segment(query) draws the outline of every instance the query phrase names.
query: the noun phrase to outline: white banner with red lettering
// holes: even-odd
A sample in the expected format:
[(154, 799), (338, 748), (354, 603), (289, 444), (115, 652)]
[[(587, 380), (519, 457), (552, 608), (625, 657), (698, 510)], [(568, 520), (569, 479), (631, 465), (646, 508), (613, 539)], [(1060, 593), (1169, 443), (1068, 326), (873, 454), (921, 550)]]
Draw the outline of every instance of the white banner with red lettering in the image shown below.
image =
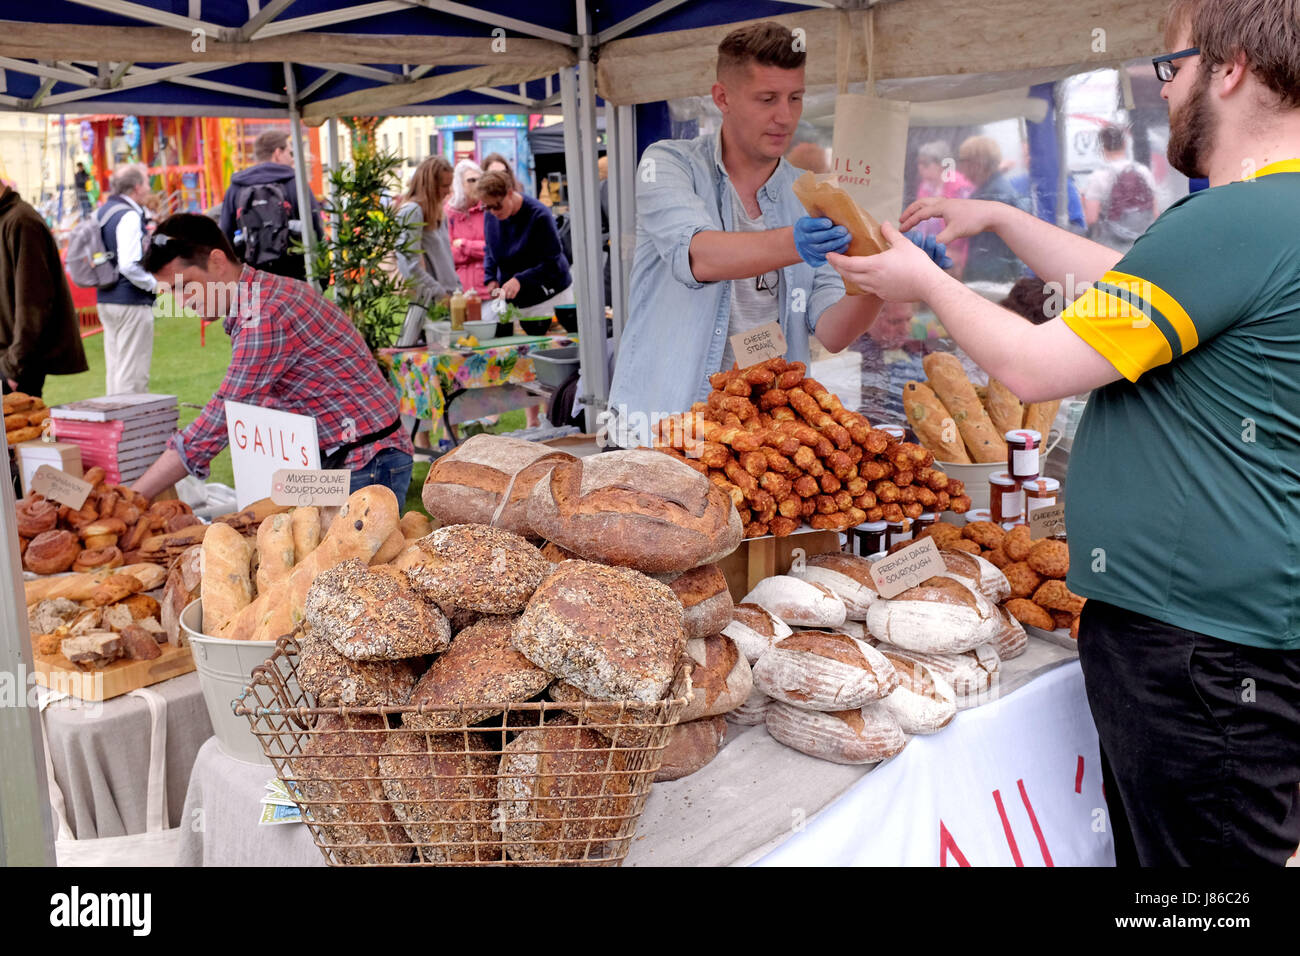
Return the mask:
[(1041, 675), (1006, 698), (962, 712), (938, 735), (913, 737), (899, 756), (872, 771), (841, 797), (810, 819), (801, 831), (759, 861), (758, 865), (1001, 866), (1111, 866), (1114, 861), (1113, 843), (1103, 795), (1097, 736), (1085, 698), (1081, 669), (1076, 661)]

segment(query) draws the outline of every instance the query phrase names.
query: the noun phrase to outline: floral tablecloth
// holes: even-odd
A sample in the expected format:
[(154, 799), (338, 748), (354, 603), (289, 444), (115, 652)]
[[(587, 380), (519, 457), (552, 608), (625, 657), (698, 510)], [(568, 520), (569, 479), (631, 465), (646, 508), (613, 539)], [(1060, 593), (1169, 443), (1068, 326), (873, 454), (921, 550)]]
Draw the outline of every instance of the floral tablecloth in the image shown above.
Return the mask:
[(549, 343), (524, 343), (473, 349), (380, 349), (379, 354), (399, 392), (399, 413), (430, 423), (430, 444), (434, 447), (449, 447), (452, 441), (446, 431), (444, 415), (448, 396), (462, 390), (531, 382), (537, 378), (530, 354), (532, 349), (572, 343), (566, 336), (552, 336)]

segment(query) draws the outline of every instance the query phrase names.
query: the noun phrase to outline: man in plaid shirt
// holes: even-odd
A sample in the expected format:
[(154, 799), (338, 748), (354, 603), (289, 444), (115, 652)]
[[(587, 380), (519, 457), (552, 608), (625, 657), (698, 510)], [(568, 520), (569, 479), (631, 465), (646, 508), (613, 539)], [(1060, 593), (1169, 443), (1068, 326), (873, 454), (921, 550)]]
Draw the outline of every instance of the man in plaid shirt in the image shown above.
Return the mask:
[(228, 400), (315, 417), (323, 467), (351, 469), (351, 491), (373, 484), (387, 485), (404, 504), (412, 470), (412, 445), (399, 420), (396, 393), (358, 332), (344, 313), (305, 282), (270, 274), (242, 264), (215, 222), (204, 215), (177, 214), (159, 224), (144, 255), (144, 268), (188, 305), (208, 317), (222, 316), (232, 343), (231, 361), (223, 382), (197, 419), (170, 439), (168, 449), (135, 484), (133, 489), (150, 498), (188, 473), (206, 479), (211, 460), (229, 443), (223, 403)]

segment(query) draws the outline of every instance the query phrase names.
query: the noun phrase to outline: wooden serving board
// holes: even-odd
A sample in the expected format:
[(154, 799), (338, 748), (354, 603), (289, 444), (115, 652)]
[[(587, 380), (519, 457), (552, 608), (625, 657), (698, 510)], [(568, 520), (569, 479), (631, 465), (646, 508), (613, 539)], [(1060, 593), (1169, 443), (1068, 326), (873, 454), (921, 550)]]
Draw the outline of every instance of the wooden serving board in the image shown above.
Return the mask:
[(190, 646), (178, 647), (167, 644), (161, 646), (162, 656), (151, 660), (119, 659), (106, 667), (87, 671), (55, 658), (39, 656), (35, 657), (35, 678), (38, 683), (54, 691), (63, 692), (87, 701), (102, 701), (126, 694), (133, 690), (151, 685), (194, 671), (195, 665)]

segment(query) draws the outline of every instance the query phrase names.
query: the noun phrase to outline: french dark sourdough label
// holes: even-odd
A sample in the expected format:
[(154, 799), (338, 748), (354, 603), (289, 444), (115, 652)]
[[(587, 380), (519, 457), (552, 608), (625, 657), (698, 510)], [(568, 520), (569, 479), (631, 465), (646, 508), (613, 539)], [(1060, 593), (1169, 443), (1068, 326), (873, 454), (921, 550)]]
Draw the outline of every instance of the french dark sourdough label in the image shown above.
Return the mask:
[(926, 537), (873, 564), (871, 568), (871, 574), (880, 596), (886, 599), (892, 598), (930, 578), (945, 573), (946, 565), (932, 538)]

